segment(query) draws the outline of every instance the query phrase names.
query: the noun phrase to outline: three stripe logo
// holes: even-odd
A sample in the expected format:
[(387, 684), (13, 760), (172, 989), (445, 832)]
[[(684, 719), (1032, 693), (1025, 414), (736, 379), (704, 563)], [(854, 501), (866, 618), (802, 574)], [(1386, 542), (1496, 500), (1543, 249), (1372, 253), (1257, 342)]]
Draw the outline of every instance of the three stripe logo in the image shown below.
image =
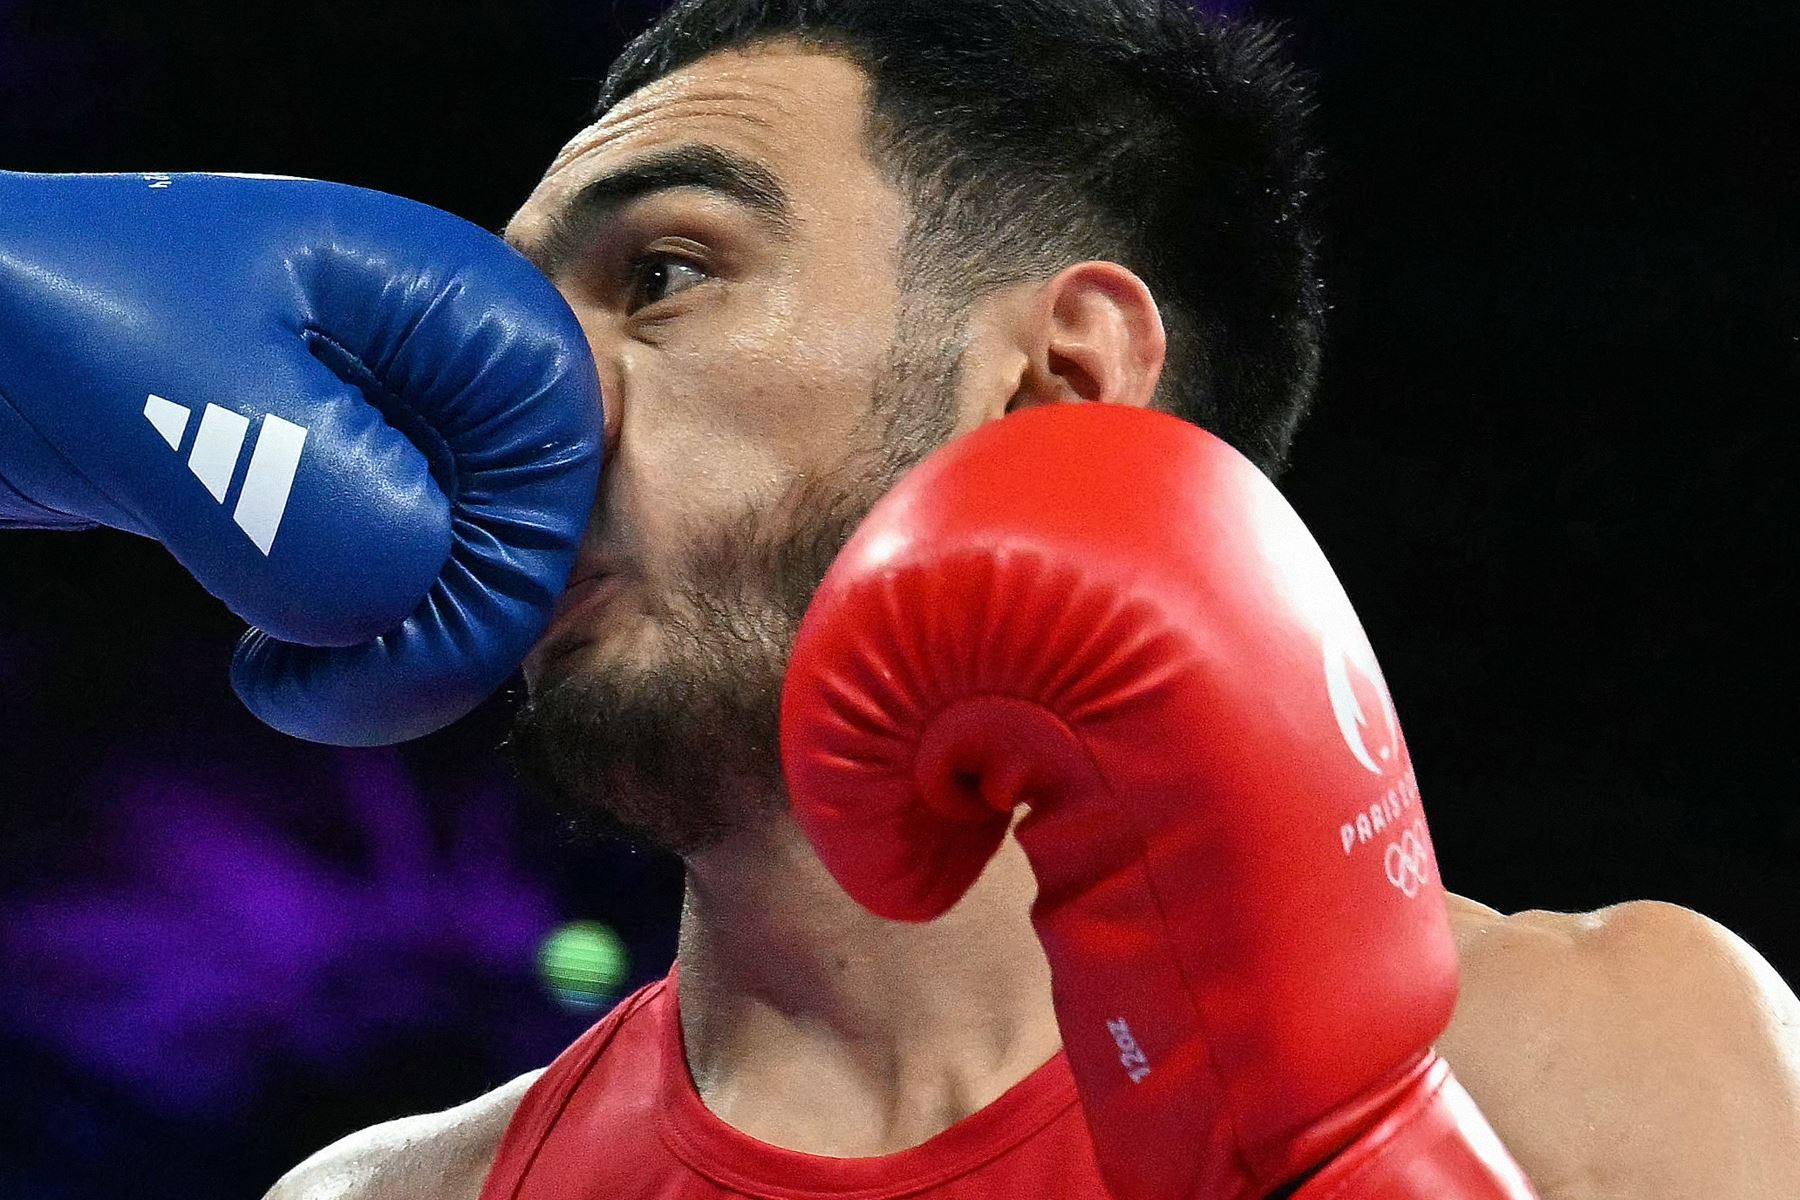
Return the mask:
[[(234, 520), (265, 556), (269, 555), (283, 519), (308, 430), (274, 415), (264, 415), (233, 514)], [(203, 411), (188, 457), (189, 470), (221, 505), (225, 504), (251, 421), (237, 413), (209, 403)], [(148, 395), (143, 415), (172, 449), (179, 453), (192, 415), (192, 409), (153, 394)]]

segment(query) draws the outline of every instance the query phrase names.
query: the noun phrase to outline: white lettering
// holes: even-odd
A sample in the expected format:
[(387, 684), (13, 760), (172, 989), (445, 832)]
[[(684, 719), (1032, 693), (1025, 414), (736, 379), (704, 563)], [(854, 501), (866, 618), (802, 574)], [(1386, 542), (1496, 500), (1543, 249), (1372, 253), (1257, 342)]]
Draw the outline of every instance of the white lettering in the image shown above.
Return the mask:
[(1119, 1052), (1119, 1061), (1133, 1083), (1139, 1083), (1152, 1072), (1148, 1057), (1138, 1044), (1124, 1018), (1115, 1018), (1107, 1021), (1107, 1027)]
[(1363, 845), (1375, 840), (1377, 835), (1400, 823), (1404, 813), (1418, 805), (1419, 793), (1416, 778), (1410, 770), (1387, 789), (1379, 799), (1340, 824), (1339, 835), (1342, 852), (1347, 856)]

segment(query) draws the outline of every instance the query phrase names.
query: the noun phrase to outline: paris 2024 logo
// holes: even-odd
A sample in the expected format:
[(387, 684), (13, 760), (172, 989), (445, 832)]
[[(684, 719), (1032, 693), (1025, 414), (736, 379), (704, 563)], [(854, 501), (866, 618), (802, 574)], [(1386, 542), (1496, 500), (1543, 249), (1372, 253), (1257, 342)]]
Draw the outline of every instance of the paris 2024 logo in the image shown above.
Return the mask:
[(1402, 747), (1398, 723), (1385, 681), (1365, 639), (1358, 637), (1342, 640), (1326, 638), (1323, 648), (1323, 665), (1327, 691), (1339, 732), (1356, 763), (1386, 784), (1380, 797), (1341, 823), (1338, 835), (1346, 857), (1371, 844), (1380, 847), (1387, 880), (1409, 900), (1419, 895), (1431, 876), (1433, 863), (1428, 831), (1418, 808), (1418, 788)]

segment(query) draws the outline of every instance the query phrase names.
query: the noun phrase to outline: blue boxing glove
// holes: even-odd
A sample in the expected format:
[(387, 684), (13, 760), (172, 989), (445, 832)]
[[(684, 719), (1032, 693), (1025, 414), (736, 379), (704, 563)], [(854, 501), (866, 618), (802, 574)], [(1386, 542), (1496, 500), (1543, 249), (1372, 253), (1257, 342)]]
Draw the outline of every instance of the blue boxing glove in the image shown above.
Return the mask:
[(196, 175), (44, 176), (0, 172), (0, 527), (71, 528), (105, 525), (157, 539), (213, 594), (252, 625), (231, 665), (235, 690), (260, 719), (295, 736), (342, 745), (376, 745), (421, 736), (464, 715), (510, 676), (548, 622), (596, 496), (603, 436), (598, 377), (580, 325), (546, 278), (496, 237), (441, 211), (380, 193), (298, 179)]

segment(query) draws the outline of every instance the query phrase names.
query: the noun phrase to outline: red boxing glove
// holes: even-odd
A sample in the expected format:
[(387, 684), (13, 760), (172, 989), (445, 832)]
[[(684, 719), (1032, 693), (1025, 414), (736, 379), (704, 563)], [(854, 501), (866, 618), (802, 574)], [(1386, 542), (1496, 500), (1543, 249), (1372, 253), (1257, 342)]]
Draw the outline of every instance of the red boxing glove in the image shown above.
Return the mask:
[(1032, 918), (1052, 966), (1055, 1009), (1103, 1171), (1120, 1200), (1219, 1200), (1265, 1196), (1307, 1178), (1299, 1197), (1522, 1198), (1533, 1192), (1431, 1047), (1451, 1016), (1456, 990), (1455, 950), (1408, 754), (1364, 632), (1320, 550), (1273, 485), (1225, 443), (1169, 415), (1091, 403), (1034, 410), (991, 424), (932, 456), (878, 504), (835, 563), (806, 613), (784, 687), (781, 740), (795, 814), (835, 878), (866, 908), (897, 919), (932, 919), (964, 894), (1004, 839), (1017, 803), (1030, 806), (1016, 832), (1040, 884)]

